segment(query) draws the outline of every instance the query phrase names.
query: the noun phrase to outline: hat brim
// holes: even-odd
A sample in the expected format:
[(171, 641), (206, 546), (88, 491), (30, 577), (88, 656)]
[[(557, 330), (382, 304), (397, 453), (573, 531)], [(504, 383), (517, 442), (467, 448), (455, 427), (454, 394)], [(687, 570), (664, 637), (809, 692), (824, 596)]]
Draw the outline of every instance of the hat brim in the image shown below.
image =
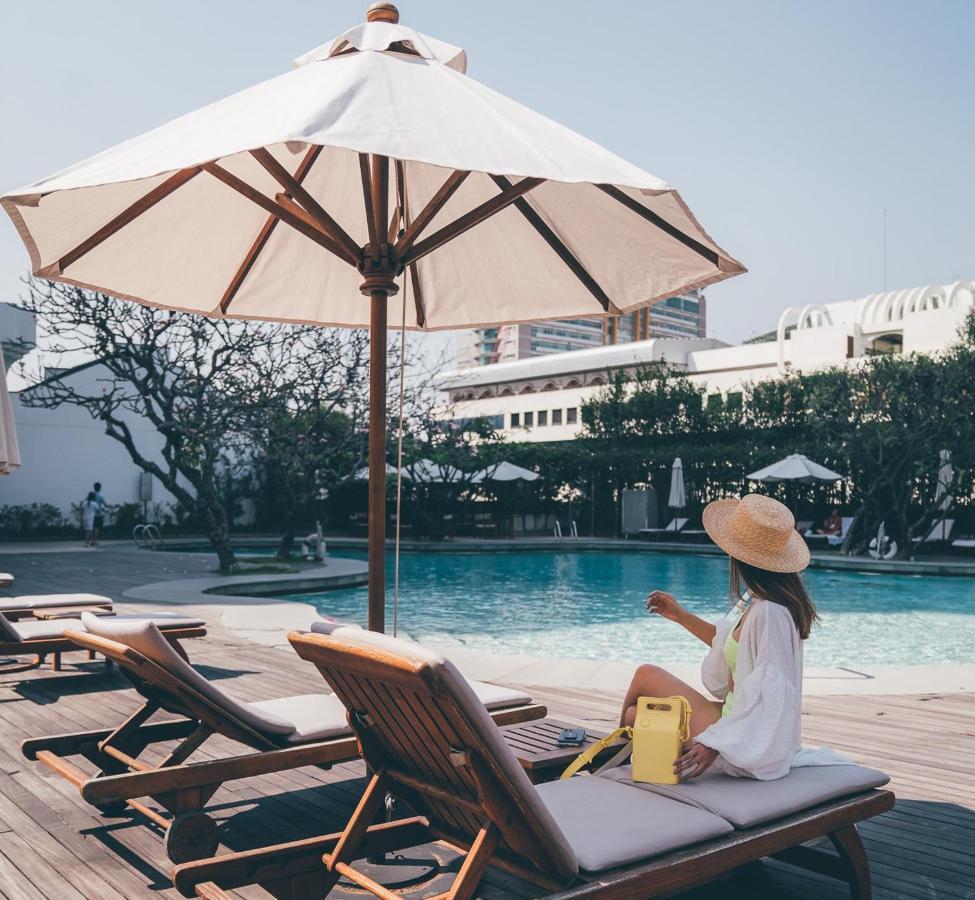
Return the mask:
[(798, 573), (807, 568), (810, 561), (810, 551), (803, 538), (797, 531), (793, 530), (785, 547), (780, 550), (754, 550), (737, 541), (729, 529), (730, 520), (740, 502), (738, 499), (730, 498), (711, 502), (703, 511), (702, 519), (703, 527), (714, 543), (732, 557), (745, 563), (769, 571), (783, 573)]

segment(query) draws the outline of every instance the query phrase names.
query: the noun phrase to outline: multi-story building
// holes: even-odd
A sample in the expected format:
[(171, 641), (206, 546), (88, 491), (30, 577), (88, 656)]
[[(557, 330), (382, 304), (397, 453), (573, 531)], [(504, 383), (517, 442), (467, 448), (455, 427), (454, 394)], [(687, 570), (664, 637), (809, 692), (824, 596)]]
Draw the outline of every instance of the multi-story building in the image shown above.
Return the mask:
[(641, 340), (625, 337), (618, 344), (536, 358), (516, 359), (482, 367), (462, 369), (440, 376), (437, 384), (447, 397), (443, 417), (454, 419), (488, 418), (512, 440), (541, 442), (572, 439), (582, 430), (581, 407), (605, 388), (615, 373), (664, 364), (678, 368), (710, 394), (730, 395), (742, 391), (745, 386), (790, 371), (813, 371), (833, 366), (854, 366), (876, 353), (937, 353), (958, 340), (960, 327), (975, 307), (975, 281), (960, 281), (952, 284), (891, 291), (854, 300), (789, 308), (782, 313), (777, 328), (760, 339), (733, 347), (718, 340), (689, 335)]
[(706, 330), (706, 300), (701, 292), (693, 291), (683, 295), (663, 300), (646, 309), (611, 319), (585, 318), (526, 324), (503, 325), (472, 330), (458, 339), (457, 368), (468, 368), (593, 348), (608, 344), (614, 344), (659, 337), (704, 337)]

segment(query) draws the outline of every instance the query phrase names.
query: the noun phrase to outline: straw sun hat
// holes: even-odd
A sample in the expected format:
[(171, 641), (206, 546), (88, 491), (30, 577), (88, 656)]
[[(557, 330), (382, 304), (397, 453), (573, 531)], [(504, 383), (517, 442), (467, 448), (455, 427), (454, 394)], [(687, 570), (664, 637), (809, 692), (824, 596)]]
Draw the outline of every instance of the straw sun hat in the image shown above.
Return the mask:
[(810, 560), (809, 550), (802, 537), (795, 529), (795, 517), (783, 503), (763, 495), (749, 494), (740, 499), (722, 499), (710, 503), (703, 512), (703, 525), (708, 534), (720, 548), (737, 560), (768, 571), (783, 573), (796, 573), (806, 569)]

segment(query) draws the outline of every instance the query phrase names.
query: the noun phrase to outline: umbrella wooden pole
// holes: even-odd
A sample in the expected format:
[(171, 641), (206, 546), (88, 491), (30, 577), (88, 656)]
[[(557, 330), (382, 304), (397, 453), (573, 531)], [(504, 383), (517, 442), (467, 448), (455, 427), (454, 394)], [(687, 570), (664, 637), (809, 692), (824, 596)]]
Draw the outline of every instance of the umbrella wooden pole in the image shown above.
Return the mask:
[(387, 338), (387, 293), (382, 290), (371, 291), (369, 459), (368, 550), (368, 629), (384, 633), (385, 627), (385, 532), (386, 510), (386, 360)]

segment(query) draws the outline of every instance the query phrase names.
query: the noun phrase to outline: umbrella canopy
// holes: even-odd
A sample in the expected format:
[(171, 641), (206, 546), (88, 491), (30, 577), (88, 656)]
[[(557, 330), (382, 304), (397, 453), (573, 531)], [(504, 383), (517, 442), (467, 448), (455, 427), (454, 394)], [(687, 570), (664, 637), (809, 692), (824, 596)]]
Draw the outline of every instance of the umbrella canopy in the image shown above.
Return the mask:
[(803, 483), (832, 482), (843, 480), (843, 476), (825, 467), (810, 460), (802, 454), (791, 454), (785, 458), (746, 476), (749, 480), (763, 482), (772, 482), (789, 481)]
[[(352, 476), (350, 480), (357, 481), (369, 481), (369, 471), (368, 467), (363, 467), (355, 472)], [(388, 477), (397, 475), (397, 468), (387, 462), (385, 469), (385, 475)]]
[(682, 461), (678, 456), (673, 462), (668, 507), (677, 509), (681, 509), (685, 507), (687, 503), (686, 491), (683, 473)]
[[(463, 51), (401, 25), (394, 5), (380, 2), (369, 8), (368, 21), (300, 58), (295, 69), (164, 125), (0, 199), (30, 253), (33, 274), (161, 307), (210, 315), (369, 327), (373, 344), (370, 385), (369, 626), (384, 630), (386, 332), (389, 321), (421, 330), (618, 313), (738, 274), (745, 268), (712, 241), (673, 187), (582, 137), (467, 77)], [(388, 303), (403, 276), (402, 306)]]
[(0, 475), (7, 474), (21, 465), (21, 461), (15, 426), (12, 406), (7, 386), (5, 366), (2, 351), (0, 351)]
[(452, 466), (445, 464), (439, 464), (427, 459), (422, 459), (404, 466), (402, 470), (404, 479), (420, 484), (441, 483), (456, 483), (462, 481), (464, 477), (464, 473)]
[(541, 477), (537, 473), (507, 461), (503, 461), (495, 465), (488, 467), (476, 473), (471, 479), (472, 483), (481, 483), (485, 481), (504, 482), (511, 482), (518, 481), (533, 482)]

